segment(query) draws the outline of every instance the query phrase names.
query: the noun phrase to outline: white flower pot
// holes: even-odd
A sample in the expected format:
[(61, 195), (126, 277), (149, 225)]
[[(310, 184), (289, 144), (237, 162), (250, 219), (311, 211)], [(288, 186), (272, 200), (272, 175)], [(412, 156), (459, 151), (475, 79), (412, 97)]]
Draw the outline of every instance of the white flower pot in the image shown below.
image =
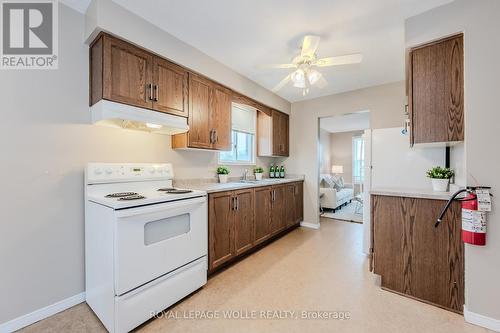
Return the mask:
[(255, 176), (256, 180), (262, 180), (263, 173), (255, 173)]
[(228, 175), (226, 174), (220, 174), (218, 175), (219, 177), (219, 183), (227, 183), (228, 179)]
[(449, 179), (433, 179), (435, 178), (431, 179), (433, 190), (433, 191), (438, 192), (447, 192), (448, 190)]

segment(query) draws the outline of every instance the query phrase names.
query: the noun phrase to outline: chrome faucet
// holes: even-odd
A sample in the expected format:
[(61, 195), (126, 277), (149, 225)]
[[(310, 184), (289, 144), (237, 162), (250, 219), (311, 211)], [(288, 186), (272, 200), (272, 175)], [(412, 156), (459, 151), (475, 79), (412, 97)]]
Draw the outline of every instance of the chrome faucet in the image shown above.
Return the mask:
[(243, 178), (246, 182), (248, 179), (248, 174), (249, 170), (247, 169), (245, 169), (243, 174)]

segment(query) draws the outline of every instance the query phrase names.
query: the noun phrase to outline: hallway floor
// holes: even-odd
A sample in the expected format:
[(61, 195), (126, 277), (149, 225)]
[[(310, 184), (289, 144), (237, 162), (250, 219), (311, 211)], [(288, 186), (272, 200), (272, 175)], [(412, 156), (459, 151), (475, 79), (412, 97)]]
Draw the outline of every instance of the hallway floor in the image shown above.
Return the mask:
[[(224, 317), (223, 311), (256, 311), (258, 319), (174, 319), (163, 317), (150, 321), (138, 328), (139, 332), (326, 332), (453, 332), (491, 332), (486, 329), (465, 323), (462, 316), (382, 290), (378, 285), (378, 277), (368, 272), (368, 259), (362, 252), (362, 225), (322, 218), (320, 230), (299, 228), (210, 279), (206, 286), (169, 310), (180, 316), (192, 316), (184, 311), (199, 310), (207, 314), (215, 312)], [(24, 329), (22, 332), (105, 332), (104, 328), (87, 305), (83, 303)], [(300, 319), (303, 310), (313, 317), (319, 311), (341, 311), (349, 313), (350, 319)], [(261, 319), (263, 310), (295, 311), (294, 315), (287, 313), (285, 319)], [(273, 317), (272, 313), (267, 313), (266, 317)]]

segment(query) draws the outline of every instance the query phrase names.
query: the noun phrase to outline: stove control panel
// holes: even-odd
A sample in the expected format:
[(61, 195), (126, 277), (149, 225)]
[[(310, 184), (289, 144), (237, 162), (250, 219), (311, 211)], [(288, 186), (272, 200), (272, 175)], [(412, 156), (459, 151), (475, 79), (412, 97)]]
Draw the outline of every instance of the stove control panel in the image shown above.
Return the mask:
[(88, 163), (86, 171), (87, 183), (107, 183), (133, 181), (160, 180), (168, 180), (174, 177), (172, 165), (168, 163), (157, 164), (143, 163)]

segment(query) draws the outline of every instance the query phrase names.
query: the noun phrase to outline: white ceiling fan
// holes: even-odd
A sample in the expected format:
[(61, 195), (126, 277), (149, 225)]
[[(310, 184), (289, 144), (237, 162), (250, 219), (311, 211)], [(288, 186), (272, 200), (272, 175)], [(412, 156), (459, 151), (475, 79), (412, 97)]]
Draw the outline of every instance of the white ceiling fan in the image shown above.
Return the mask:
[(360, 63), (362, 60), (362, 54), (352, 54), (318, 59), (316, 53), (320, 40), (320, 36), (309, 36), (304, 37), (300, 55), (296, 56), (292, 61), (292, 63), (286, 64), (269, 65), (268, 68), (294, 68), (295, 70), (288, 75), (272, 89), (276, 93), (292, 80), (294, 86), (303, 90), (303, 95), (306, 95), (309, 91), (309, 87), (313, 85), (323, 89), (328, 83), (316, 67), (322, 67), (344, 65)]

